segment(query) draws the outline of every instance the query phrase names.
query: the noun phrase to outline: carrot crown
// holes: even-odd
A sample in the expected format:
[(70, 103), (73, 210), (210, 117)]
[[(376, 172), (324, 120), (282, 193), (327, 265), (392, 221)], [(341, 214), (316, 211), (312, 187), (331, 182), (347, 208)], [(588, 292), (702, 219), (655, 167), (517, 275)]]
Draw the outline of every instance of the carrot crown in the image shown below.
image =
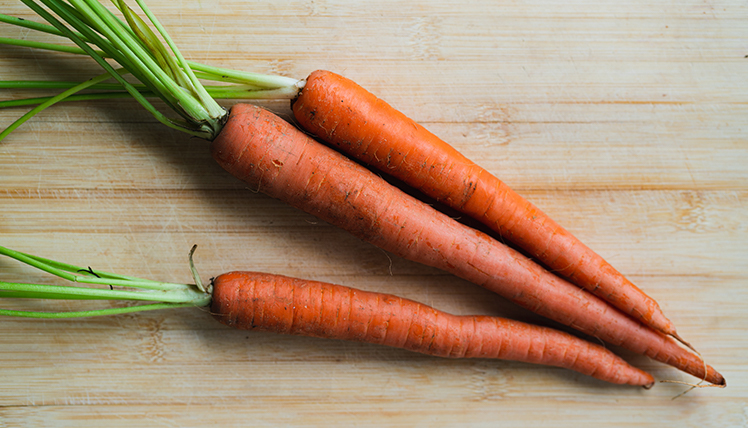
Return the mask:
[[(0, 43), (86, 55), (93, 59), (104, 69), (103, 73), (84, 82), (45, 82), (23, 81), (0, 82), (0, 87), (66, 89), (57, 96), (2, 102), (0, 107), (36, 104), (35, 108), (19, 119), (0, 134), (0, 140), (38, 112), (60, 101), (104, 98), (133, 97), (158, 120), (168, 126), (195, 136), (212, 140), (220, 131), (228, 113), (213, 98), (273, 99), (294, 97), (303, 85), (302, 81), (285, 77), (249, 73), (209, 66), (186, 60), (161, 24), (142, 0), (136, 0), (150, 25), (121, 0), (111, 0), (124, 19), (118, 17), (96, 0), (20, 0), (49, 24), (43, 24), (0, 14), (0, 21), (34, 30), (65, 37), (76, 45), (69, 46), (5, 38), (0, 38)], [(156, 108), (147, 98), (158, 97), (179, 117), (168, 117)], [(199, 79), (222, 83), (214, 86), (203, 85)], [(108, 92), (79, 94), (87, 90), (103, 90)], [(140, 83), (133, 83), (124, 77), (129, 74)], [(114, 79), (114, 84), (105, 82)]]
[(192, 248), (189, 258), (195, 285), (168, 283), (105, 272), (59, 262), (16, 251), (0, 246), (0, 254), (4, 255), (62, 278), (83, 286), (69, 286), (17, 283), (0, 281), (0, 298), (53, 299), (143, 301), (151, 303), (130, 306), (80, 311), (52, 312), (0, 309), (0, 316), (12, 316), (32, 318), (65, 318), (99, 316), (169, 308), (210, 305), (212, 286), (203, 286), (194, 266), (192, 259), (196, 246)]

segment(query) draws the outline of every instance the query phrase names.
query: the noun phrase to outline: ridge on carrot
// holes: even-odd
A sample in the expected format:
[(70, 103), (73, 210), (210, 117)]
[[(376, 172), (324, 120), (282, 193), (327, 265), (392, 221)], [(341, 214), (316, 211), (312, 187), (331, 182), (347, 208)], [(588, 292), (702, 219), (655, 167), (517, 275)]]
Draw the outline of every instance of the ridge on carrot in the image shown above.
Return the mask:
[[(492, 290), (533, 311), (606, 341), (648, 356), (715, 384), (724, 385), (725, 379), (697, 355), (685, 349), (669, 337), (645, 326), (592, 294), (546, 271), (537, 264), (486, 235), (459, 223), (390, 185), (380, 177), (330, 148), (320, 144), (268, 111), (246, 104), (238, 104), (228, 113), (215, 102), (198, 77), (253, 86), (258, 91), (281, 91), (291, 85), (297, 89), (304, 85), (292, 79), (256, 76), (218, 69), (185, 61), (162, 27), (140, 0), (140, 6), (169, 46), (171, 54), (121, 0), (116, 3), (129, 22), (125, 24), (94, 0), (71, 0), (72, 7), (57, 0), (39, 0), (60, 17), (56, 18), (32, 0), (22, 0), (55, 27), (36, 25), (36, 29), (64, 36), (78, 44), (77, 52), (84, 52), (93, 58), (131, 95), (163, 123), (178, 130), (212, 141), (211, 151), (215, 160), (227, 170), (253, 187), (342, 228), (358, 237), (404, 258), (442, 269)], [(132, 74), (144, 85), (148, 93), (160, 97), (179, 118), (170, 118), (154, 108), (140, 89), (122, 78), (122, 74)], [(93, 88), (103, 83), (103, 76), (70, 88), (59, 96), (44, 102), (37, 109), (46, 107), (86, 88)], [(121, 67), (116, 69), (105, 60), (105, 55)], [(89, 44), (95, 44), (103, 53), (94, 50)]]
[[(236, 328), (385, 345), (439, 357), (501, 359), (566, 368), (613, 384), (627, 384), (649, 388), (655, 383), (651, 375), (630, 365), (607, 349), (560, 331), (496, 317), (484, 316), (455, 316), (419, 303), (392, 295), (365, 291), (338, 285), (259, 272), (228, 272), (215, 277), (208, 286), (203, 286), (192, 263), (193, 247), (189, 259), (196, 285), (164, 283), (94, 270), (46, 259), (0, 247), (0, 253), (53, 274), (87, 286), (64, 286), (0, 282), (0, 298), (66, 299), (127, 301), (134, 300), (154, 302), (140, 305), (71, 312), (44, 312), (0, 309), (0, 315), (34, 318), (70, 318), (113, 315), (143, 311), (187, 307), (209, 307), (213, 317), (223, 324)], [(112, 285), (112, 289), (94, 288), (95, 284)], [(145, 289), (138, 291), (123, 290), (119, 287)]]

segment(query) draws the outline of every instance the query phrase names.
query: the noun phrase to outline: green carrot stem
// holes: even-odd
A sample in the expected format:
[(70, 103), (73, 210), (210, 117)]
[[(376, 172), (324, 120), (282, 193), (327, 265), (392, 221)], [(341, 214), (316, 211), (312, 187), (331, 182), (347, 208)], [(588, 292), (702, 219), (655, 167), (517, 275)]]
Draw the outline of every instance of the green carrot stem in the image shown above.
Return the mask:
[[(294, 87), (298, 91), (303, 85), (303, 80), (280, 76), (245, 72), (207, 65), (192, 61), (186, 60), (187, 66), (195, 73), (196, 77), (215, 81), (246, 84), (251, 84), (259, 88), (272, 89), (286, 88), (291, 91)], [(78, 47), (67, 46), (49, 43), (35, 42), (4, 38), (0, 38), (0, 44), (16, 45), (83, 55), (87, 55), (86, 51)], [(54, 35), (66, 37), (63, 33), (51, 25), (40, 23), (0, 14), (0, 21)], [(90, 42), (82, 33), (75, 33), (78, 38), (86, 42)], [(108, 57), (106, 53), (102, 51), (96, 51), (101, 57)]]
[(131, 283), (140, 283), (163, 284), (163, 283), (146, 279), (131, 276), (127, 276), (93, 269), (60, 262), (0, 247), (0, 253), (59, 277), (73, 281), (77, 281), (75, 278), (71, 278), (73, 273), (107, 280), (101, 283), (110, 284), (109, 280), (118, 280), (127, 281)]
[[(133, 98), (128, 92), (101, 92), (103, 93), (80, 94), (69, 96), (59, 102), (72, 102), (81, 101), (102, 100), (128, 98)], [(0, 109), (4, 108), (37, 105), (47, 102), (52, 97), (36, 97), (34, 98), (30, 98), (14, 100), (0, 101)], [(156, 97), (152, 92), (143, 92), (142, 94), (146, 97)]]
[(193, 70), (203, 72), (215, 76), (221, 77), (225, 82), (250, 83), (267, 88), (282, 88), (287, 87), (300, 89), (303, 85), (304, 80), (295, 79), (287, 77), (261, 74), (228, 69), (192, 62), (188, 64)]
[(50, 25), (36, 22), (21, 18), (7, 15), (3, 14), (0, 14), (0, 22), (18, 26), (30, 29), (37, 31), (55, 35), (62, 36), (62, 33), (54, 27)]
[[(290, 99), (294, 97), (296, 92), (286, 89), (264, 90), (241, 90), (237, 89), (225, 90), (215, 90), (206, 87), (209, 95), (215, 99), (267, 100)], [(128, 92), (120, 91), (111, 91), (109, 92), (92, 93), (71, 95), (62, 100), (56, 102), (66, 102), (113, 99), (133, 98)], [(53, 97), (34, 97), (23, 99), (0, 101), (0, 109), (5, 108), (43, 104)], [(158, 97), (152, 92), (148, 91), (144, 91), (140, 94), (147, 98), (151, 98)]]
[[(53, 25), (66, 37), (74, 42), (125, 87), (130, 94), (160, 122), (170, 127), (199, 137), (211, 139), (220, 131), (220, 124), (205, 117), (193, 117), (177, 104), (173, 94), (168, 92), (159, 92), (158, 89), (154, 89), (171, 109), (189, 119), (190, 123), (167, 118), (149, 102), (128, 82), (123, 79), (106, 61), (64, 24), (38, 5), (32, 0), (21, 0), (44, 19)], [(142, 83), (154, 88), (158, 87), (158, 82), (152, 77), (144, 77), (142, 73), (148, 71), (132, 62), (130, 58), (113, 47), (109, 40), (105, 40), (85, 22), (81, 21), (77, 16), (78, 14), (71, 12), (68, 5), (57, 0), (40, 0), (85, 36), (87, 40), (93, 42), (105, 51), (121, 65), (138, 78)], [(181, 97), (185, 94), (179, 89), (177, 94)]]
[[(0, 44), (10, 45), (22, 47), (27, 47), (31, 48), (55, 51), (74, 54), (85, 54), (85, 51), (77, 47), (54, 44), (21, 39), (16, 39), (0, 37)], [(100, 55), (105, 53), (102, 51), (98, 51)]]
[(101, 316), (107, 316), (152, 310), (156, 310), (197, 306), (189, 303), (171, 304), (173, 303), (155, 303), (149, 304), (127, 307), (82, 311), (56, 312), (24, 311), (16, 310), (0, 309), (0, 316), (6, 316), (30, 318), (49, 319), (62, 319)]
[[(218, 129), (201, 126), (197, 129), (189, 124), (169, 119), (161, 113), (149, 102), (128, 82), (121, 77), (107, 62), (65, 25), (32, 0), (21, 0), (44, 19), (53, 25), (66, 37), (73, 41), (107, 71), (148, 111), (158, 120), (167, 126), (199, 137), (210, 138)], [(56, 13), (64, 16), (68, 22), (73, 22), (81, 32), (85, 33), (87, 40), (97, 41), (97, 46), (109, 48), (108, 43), (102, 39), (68, 10), (67, 6), (61, 5), (52, 0), (43, 0), (47, 5), (55, 8)], [(169, 98), (165, 96), (161, 98), (174, 110), (178, 110)], [(133, 67), (124, 66), (128, 71), (137, 73), (140, 71)], [(120, 58), (120, 64), (127, 64), (126, 58)], [(149, 80), (141, 79), (144, 84), (149, 84)], [(111, 51), (117, 56), (122, 57), (117, 52)]]
[[(68, 89), (80, 84), (80, 82), (60, 81), (35, 81), (15, 80), (13, 81), (0, 81), (0, 89), (22, 89), (26, 90), (31, 89)], [(120, 85), (116, 83), (98, 83), (91, 86), (87, 89), (97, 90), (118, 91), (124, 91), (124, 88)], [(132, 85), (142, 93), (148, 89), (143, 85)]]
[(183, 289), (177, 290), (133, 291), (114, 289), (104, 289), (81, 287), (20, 283), (0, 282), (0, 289), (11, 292), (20, 293), (28, 292), (35, 296), (52, 295), (56, 296), (63, 295), (70, 299), (85, 300), (120, 300), (153, 301), (172, 303), (184, 303), (189, 302), (201, 306), (206, 305), (210, 300), (209, 296), (194, 289), (190, 289), (185, 285)]
[(14, 284), (0, 281), (0, 299), (34, 299), (57, 300), (116, 300), (114, 299), (98, 296), (88, 296), (74, 295), (62, 293), (55, 293), (48, 291), (41, 292), (29, 291), (21, 291), (15, 290), (11, 291), (3, 289), (4, 284)]
[[(213, 98), (207, 93), (204, 87), (200, 84), (178, 48), (159, 21), (142, 0), (136, 0), (143, 11), (162, 37), (169, 47), (184, 71), (192, 85), (193, 89), (196, 93), (203, 106), (207, 109), (211, 116), (215, 118), (223, 117), (225, 110), (217, 104)], [(119, 0), (120, 4), (124, 6), (124, 0)]]
[[(118, 20), (112, 18), (109, 12), (99, 3), (86, 0), (70, 0), (71, 4), (87, 18), (86, 24), (90, 25), (93, 29), (102, 34), (129, 62), (129, 66), (141, 73), (146, 80), (153, 84), (159, 93), (168, 94), (180, 103), (186, 104), (185, 109), (196, 117), (200, 117), (205, 111), (194, 105), (194, 100), (182, 94), (180, 89), (176, 85), (155, 62), (150, 54), (144, 49), (139, 41), (122, 27)], [(50, 3), (57, 0), (45, 0)]]
[(33, 109), (22, 116), (0, 133), (0, 141), (4, 139), (9, 134), (32, 117), (48, 107), (64, 99), (69, 96), (98, 83), (111, 78), (108, 72), (105, 74), (95, 77), (74, 87), (67, 90), (56, 96), (55, 96), (40, 104)]
[(60, 262), (24, 253), (0, 246), (0, 254), (4, 255), (41, 270), (69, 281), (89, 284), (114, 285), (156, 290), (177, 290), (191, 288), (183, 284), (164, 283), (145, 279), (106, 272), (82, 267)]

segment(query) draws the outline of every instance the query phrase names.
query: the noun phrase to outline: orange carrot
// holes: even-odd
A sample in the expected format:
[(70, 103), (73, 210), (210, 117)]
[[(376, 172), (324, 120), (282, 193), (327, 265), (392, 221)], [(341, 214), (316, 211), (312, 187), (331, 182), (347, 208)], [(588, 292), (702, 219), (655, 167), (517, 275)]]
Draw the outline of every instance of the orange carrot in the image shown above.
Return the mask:
[(480, 221), (542, 262), (552, 270), (609, 302), (652, 328), (680, 339), (672, 323), (665, 317), (657, 303), (628, 280), (601, 257), (497, 178), (420, 125), (350, 80), (328, 71), (315, 71), (309, 77), (299, 96), (292, 105), (295, 118), (303, 128), (348, 154), (397, 178), (430, 196)]
[[(656, 306), (623, 305), (626, 313), (619, 311), (600, 298), (547, 271), (534, 262), (487, 235), (459, 223), (386, 183), (383, 179), (330, 148), (321, 145), (271, 113), (250, 105), (235, 106), (229, 115), (210, 95), (191, 68), (202, 69), (202, 77), (250, 83), (238, 87), (242, 94), (253, 93), (260, 98), (296, 91), (301, 83), (293, 79), (237, 73), (187, 62), (152, 14), (146, 13), (160, 36), (122, 2), (117, 4), (131, 29), (111, 17), (111, 12), (96, 1), (73, 5), (57, 2), (44, 2), (48, 9), (30, 1), (28, 5), (108, 72), (48, 99), (0, 134), (0, 139), (39, 110), (111, 76), (160, 122), (175, 129), (212, 141), (212, 155), (223, 167), (253, 187), (349, 231), (364, 240), (404, 258), (442, 269), (487, 288), (533, 311), (601, 339), (664, 362), (714, 384), (725, 385), (722, 376), (672, 339), (629, 316), (657, 325)], [(373, 145), (374, 151), (362, 150), (382, 166), (402, 166), (415, 169), (413, 174), (432, 176), (436, 183), (446, 180), (467, 181), (463, 187), (447, 184), (445, 192), (428, 180), (416, 182), (416, 187), (449, 202), (501, 224), (500, 233), (514, 235), (525, 241), (545, 244), (532, 254), (557, 254), (551, 261), (565, 260), (564, 252), (574, 253), (574, 245), (555, 238), (566, 234), (533, 209), (500, 203), (510, 192), (497, 181), (484, 186), (480, 177), (488, 175), (469, 165), (461, 168), (450, 162), (463, 159), (445, 144), (436, 142), (442, 150), (424, 155), (407, 143), (384, 146)], [(181, 118), (169, 118), (152, 105), (139, 89), (122, 76), (129, 72), (164, 102), (165, 106)], [(605, 287), (618, 303), (626, 303), (632, 294), (599, 283), (604, 277), (593, 270), (591, 288)], [(355, 123), (359, 113), (349, 110), (350, 124), (321, 120), (331, 135), (347, 127), (367, 127), (366, 121)], [(585, 266), (570, 258), (572, 269), (567, 274), (573, 278), (584, 276)], [(519, 208), (526, 209), (516, 218), (493, 217), (492, 209), (509, 212)], [(552, 232), (542, 239), (529, 238), (524, 230), (548, 228)], [(420, 127), (403, 116), (405, 126), (391, 125), (397, 134)], [(377, 141), (364, 138), (350, 143), (367, 146)], [(12, 293), (37, 296), (36, 287)], [(295, 104), (295, 111), (305, 104), (304, 94)], [(310, 93), (315, 84), (311, 77), (304, 92)], [(331, 102), (354, 106), (337, 96)], [(56, 289), (48, 293), (58, 299), (62, 292)], [(100, 289), (87, 297), (101, 298)], [(662, 328), (665, 332), (675, 335), (674, 329)], [(113, 277), (102, 284), (108, 284), (121, 277)], [(108, 57), (122, 69), (118, 69), (104, 57)], [(374, 99), (372, 107), (383, 104)], [(315, 109), (306, 116), (316, 116)]]
[(414, 301), (387, 294), (368, 292), (338, 285), (255, 272), (230, 272), (214, 278), (211, 308), (214, 317), (224, 324), (237, 328), (333, 339), (351, 340), (395, 347), (435, 356), (454, 358), (487, 358), (509, 360), (567, 368), (612, 383), (652, 387), (654, 380), (651, 375), (631, 366), (607, 349), (560, 331), (496, 317), (482, 316), (455, 316)]
[(348, 231), (359, 238), (403, 258), (439, 268), (489, 289), (530, 310), (608, 342), (651, 357), (715, 384), (724, 384), (724, 378), (693, 353), (683, 348), (671, 338), (649, 328), (620, 312), (601, 299), (547, 271), (529, 259), (485, 234), (463, 225), (392, 186), (382, 178), (330, 148), (320, 144), (270, 112), (255, 106), (240, 104), (233, 107), (221, 133), (211, 145), (212, 156), (222, 167), (257, 190), (279, 199)]
[[(189, 261), (195, 285), (166, 283), (85, 268), (19, 252), (0, 246), (0, 255), (9, 257), (77, 284), (72, 286), (0, 282), (0, 302), (6, 297), (25, 299), (106, 299), (118, 301), (144, 301), (148, 303), (79, 311), (44, 312), (0, 308), (0, 316), (57, 319), (112, 315), (170, 308), (209, 306), (214, 317), (224, 324), (239, 328), (326, 338), (351, 340), (392, 346), (436, 356), (455, 358), (495, 358), (564, 367), (611, 383), (650, 386), (655, 382), (651, 375), (633, 367), (603, 347), (552, 329), (490, 316), (454, 316), (413, 301), (386, 294), (367, 292), (337, 285), (257, 272), (229, 272), (212, 279), (210, 285), (203, 284), (193, 262), (196, 245), (190, 250)], [(109, 285), (110, 289), (102, 289), (100, 285)]]

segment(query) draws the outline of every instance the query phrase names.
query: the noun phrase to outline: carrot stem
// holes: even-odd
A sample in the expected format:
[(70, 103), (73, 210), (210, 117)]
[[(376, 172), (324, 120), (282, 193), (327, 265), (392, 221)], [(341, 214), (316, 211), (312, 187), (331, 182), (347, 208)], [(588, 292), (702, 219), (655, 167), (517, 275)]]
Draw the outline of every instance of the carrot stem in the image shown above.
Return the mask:
[[(84, 300), (118, 300), (159, 302), (153, 305), (145, 305), (129, 308), (128, 312), (180, 306), (207, 306), (212, 298), (205, 288), (192, 285), (161, 282), (86, 268), (23, 253), (0, 246), (0, 255), (4, 255), (51, 274), (72, 282), (86, 284), (86, 286), (67, 286), (8, 282), (0, 281), (0, 298), (61, 299)], [(117, 309), (107, 309), (88, 311), (74, 315), (68, 312), (32, 312), (9, 310), (0, 310), (0, 315), (6, 315), (45, 318), (63, 318), (77, 316), (109, 315), (117, 313)], [(142, 289), (137, 291), (114, 288), (115, 286)], [(90, 287), (93, 285), (107, 285), (110, 289)], [(195, 271), (195, 279), (199, 279)]]
[[(303, 86), (304, 80), (275, 75), (271, 75), (234, 70), (185, 60), (185, 64), (194, 72), (197, 77), (219, 82), (250, 84), (259, 89), (284, 89), (288, 92), (296, 88), (296, 94)], [(86, 51), (78, 47), (8, 38), (0, 38), (0, 44), (14, 45), (81, 55), (89, 55)], [(53, 26), (26, 20), (6, 15), (0, 14), (0, 22), (20, 26), (34, 30), (63, 37), (67, 37)], [(77, 37), (86, 42), (90, 42), (83, 34), (75, 33)], [(100, 56), (107, 57), (106, 52), (96, 51)]]
[[(0, 89), (69, 89), (81, 83), (79, 82), (57, 81), (34, 81), (15, 80), (13, 81), (0, 81)], [(97, 90), (120, 91), (124, 91), (124, 88), (120, 85), (116, 83), (105, 83), (101, 82), (90, 86), (88, 89)], [(132, 85), (137, 88), (141, 93), (148, 90), (144, 85)]]
[[(209, 95), (216, 99), (238, 99), (245, 100), (252, 99), (256, 100), (263, 99), (277, 100), (282, 99), (292, 99), (297, 95), (298, 91), (292, 88), (262, 89), (251, 88), (247, 85), (227, 86), (209, 85), (204, 87)], [(69, 95), (62, 99), (57, 100), (56, 103), (61, 102), (114, 99), (119, 98), (132, 98), (131, 94), (125, 91), (120, 84), (94, 84), (86, 89), (99, 90), (106, 90), (107, 92), (90, 93)], [(18, 81), (0, 81), (0, 89), (52, 89), (69, 88), (79, 84), (72, 82)], [(5, 108), (42, 104), (53, 98), (51, 95), (47, 97), (35, 97), (0, 101), (0, 109)], [(150, 91), (143, 85), (133, 85), (144, 98), (153, 98), (158, 96), (154, 92)]]
[[(42, 42), (20, 39), (16, 39), (0, 37), (0, 44), (9, 45), (54, 51), (66, 53), (86, 55), (86, 52), (77, 47)], [(102, 51), (97, 51), (99, 55), (103, 56), (106, 54)]]
[(0, 316), (5, 316), (44, 319), (61, 319), (87, 317), (102, 316), (108, 316), (121, 314), (154, 310), (167, 309), (196, 306), (189, 303), (154, 303), (127, 307), (102, 309), (83, 311), (49, 312), (0, 309)]
[[(121, 0), (117, 0), (117, 5), (126, 16), (130, 29), (96, 0), (71, 0), (69, 4), (58, 0), (39, 0), (77, 32), (70, 28), (37, 4), (36, 0), (21, 0), (51, 25), (40, 24), (0, 14), (0, 21), (65, 37), (74, 42), (77, 47), (2, 38), (0, 43), (78, 54), (85, 54), (91, 57), (113, 77), (126, 91), (164, 125), (211, 141), (220, 131), (226, 112), (214, 99), (293, 99), (303, 85), (303, 80), (234, 71), (186, 61), (163, 27), (141, 0), (139, 4), (168, 46), (168, 50), (142, 20)], [(54, 97), (41, 99), (15, 100), (0, 105), (4, 107), (35, 104), (40, 101), (39, 106), (25, 115), (0, 135), (1, 139), (44, 108), (73, 96), (77, 92), (89, 86), (78, 86)], [(147, 101), (145, 94), (159, 96), (169, 108), (183, 117), (186, 121), (168, 118)], [(138, 88), (120, 77), (103, 58), (112, 58), (142, 83)], [(205, 88), (197, 78), (237, 84), (210, 88)], [(76, 97), (71, 100), (106, 98), (105, 94), (92, 97)], [(102, 50), (94, 50), (89, 44), (97, 45)]]
[[(171, 50), (191, 84), (196, 95), (202, 104), (213, 118), (222, 118), (225, 114), (225, 110), (217, 104), (217, 102), (206, 92), (204, 87), (200, 84), (178, 48), (159, 21), (142, 0), (136, 0), (139, 5), (148, 18), (158, 31)], [(122, 11), (126, 8), (123, 0), (118, 0)], [(174, 66), (174, 72), (178, 74), (180, 70)], [(172, 58), (166, 53), (167, 59)], [(132, 15), (137, 18), (137, 15)]]
[[(51, 23), (66, 37), (73, 41), (102, 67), (107, 71), (148, 111), (161, 122), (169, 127), (178, 129), (193, 135), (203, 136), (211, 134), (207, 129), (201, 133), (192, 130), (188, 124), (181, 124), (167, 118), (162, 114), (151, 104), (128, 82), (121, 77), (118, 72), (88, 45), (87, 41), (93, 41), (101, 48), (108, 52), (126, 69), (137, 77), (146, 85), (153, 85), (150, 81), (139, 76), (141, 71), (134, 66), (123, 56), (112, 48), (110, 43), (101, 37), (72, 13), (65, 4), (59, 4), (54, 0), (45, 0), (45, 4), (49, 6), (69, 22), (73, 22), (79, 30), (86, 34), (86, 42), (80, 38), (64, 24), (32, 0), (21, 0), (44, 19)], [(160, 93), (161, 98), (175, 111), (180, 111), (174, 104), (173, 99), (168, 98), (165, 93)]]
[[(207, 113), (205, 108), (197, 103), (195, 99), (182, 93), (179, 87), (153, 59), (135, 36), (127, 31), (119, 21), (113, 18), (110, 12), (97, 1), (81, 0), (69, 0), (88, 20), (86, 24), (103, 35), (122, 55), (156, 87), (157, 91), (172, 98), (174, 103), (179, 105), (193, 117), (204, 117)], [(49, 4), (53, 0), (42, 0)]]
[[(57, 102), (70, 102), (96, 100), (106, 100), (124, 98), (133, 98), (128, 92), (102, 92), (100, 93), (82, 94), (72, 95), (67, 97), (63, 100)], [(53, 97), (36, 97), (34, 98), (30, 98), (14, 100), (0, 101), (0, 109), (5, 108), (17, 107), (35, 105), (41, 104), (51, 99)], [(156, 95), (150, 92), (141, 93), (146, 97), (153, 97)]]
[[(91, 86), (111, 78), (110, 73), (105, 73), (73, 87), (55, 96), (50, 98), (22, 116), (1, 132), (0, 133), (0, 142), (9, 134), (36, 114), (54, 104), (74, 94)], [(120, 72), (125, 72), (126, 70), (120, 68)]]
[[(0, 288), (5, 291), (13, 293), (15, 297), (24, 297), (23, 293), (28, 293), (25, 297), (32, 298), (52, 298), (50, 296), (63, 296), (67, 299), (82, 300), (121, 300), (154, 301), (169, 303), (183, 303), (197, 300), (207, 304), (207, 302), (196, 297), (189, 286), (184, 285), (181, 290), (174, 289), (166, 291), (155, 290), (147, 291), (132, 291), (116, 289), (106, 289), (70, 286), (65, 286), (22, 283), (0, 282)], [(106, 281), (112, 285), (125, 285), (114, 281)], [(102, 281), (86, 281), (90, 283), (102, 284)], [(137, 284), (128, 284), (133, 287)]]
[[(159, 69), (148, 52), (144, 49), (136, 37), (117, 21), (112, 14), (97, 2), (73, 0), (72, 4), (78, 9), (71, 11), (69, 5), (58, 0), (40, 0), (68, 24), (84, 35), (86, 40), (79, 38), (71, 29), (40, 6), (33, 0), (21, 0), (48, 22), (55, 26), (63, 35), (74, 42), (127, 89), (129, 93), (160, 121), (170, 127), (204, 138), (210, 138), (220, 131), (222, 118), (209, 116), (207, 109), (192, 95), (176, 84), (163, 70)], [(170, 108), (184, 118), (186, 123), (169, 119), (159, 112), (126, 81), (114, 73), (111, 66), (89, 46), (87, 42), (94, 43), (144, 84), (148, 86), (158, 94)], [(82, 20), (79, 15), (87, 20)]]
[(251, 83), (263, 87), (271, 89), (277, 88), (292, 87), (299, 89), (303, 86), (303, 80), (286, 77), (261, 74), (228, 69), (212, 66), (194, 62), (189, 62), (189, 66), (194, 70), (203, 72), (215, 76), (220, 76), (225, 82), (244, 83)]
[(92, 284), (118, 285), (164, 291), (178, 289), (188, 288), (188, 286), (181, 284), (166, 283), (140, 278), (101, 271), (93, 271), (90, 267), (86, 268), (56, 261), (20, 252), (0, 246), (0, 254), (12, 258), (25, 264), (72, 282), (76, 282)]

